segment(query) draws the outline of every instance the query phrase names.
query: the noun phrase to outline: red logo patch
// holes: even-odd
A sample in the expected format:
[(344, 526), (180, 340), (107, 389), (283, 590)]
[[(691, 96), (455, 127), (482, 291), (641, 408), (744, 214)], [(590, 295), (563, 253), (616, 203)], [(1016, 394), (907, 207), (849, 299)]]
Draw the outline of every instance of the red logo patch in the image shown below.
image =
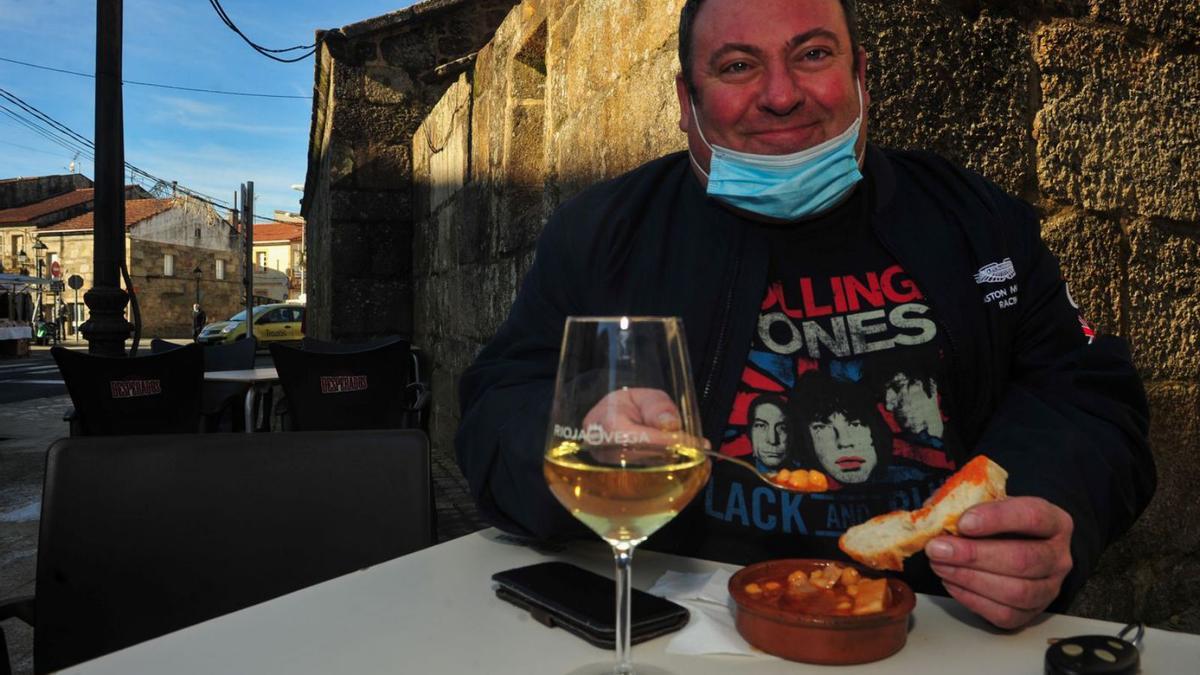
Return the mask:
[(110, 381), (110, 391), (113, 399), (125, 399), (161, 395), (162, 391), (160, 380), (128, 380)]
[(322, 394), (328, 394), (343, 393), (366, 390), (368, 387), (368, 377), (364, 375), (349, 375), (345, 376), (320, 376), (320, 386)]

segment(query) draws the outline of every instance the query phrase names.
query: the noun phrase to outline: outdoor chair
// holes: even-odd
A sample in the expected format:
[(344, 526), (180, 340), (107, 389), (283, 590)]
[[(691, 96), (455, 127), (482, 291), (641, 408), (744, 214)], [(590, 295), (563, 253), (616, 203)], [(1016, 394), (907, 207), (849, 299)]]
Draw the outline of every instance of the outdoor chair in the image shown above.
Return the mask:
[(72, 436), (119, 435), (164, 433), (195, 433), (200, 427), (204, 357), (198, 345), (188, 345), (164, 353), (135, 357), (110, 357), (93, 355), (60, 347), (51, 350), (74, 406), (73, 415), (68, 411)]
[(336, 345), (305, 339), (302, 349), (274, 343), (270, 348), (288, 406), (289, 428), (296, 430), (320, 430), (387, 428), (413, 428), (415, 413), (427, 405), (428, 397), (425, 386), (415, 381), (412, 355), (409, 343), (399, 337), (361, 345)]
[[(204, 419), (204, 431), (217, 432), (227, 411), (231, 420), (230, 430), (244, 431), (244, 417), (241, 412), (245, 393), (248, 385), (231, 382), (205, 382), (202, 387), (201, 411)], [(255, 361), (256, 339), (250, 338), (226, 344), (203, 346), (204, 372), (253, 369)], [(157, 354), (184, 346), (155, 338), (151, 342), (151, 353)]]
[[(432, 545), (429, 439), (420, 431), (383, 431), (258, 434), (209, 434), (59, 439), (49, 448), (40, 524), (35, 595), (0, 604), (0, 619), (19, 617), (34, 626), (34, 671), (39, 673), (61, 669)], [(7, 673), (10, 664), (6, 651), (0, 673)]]

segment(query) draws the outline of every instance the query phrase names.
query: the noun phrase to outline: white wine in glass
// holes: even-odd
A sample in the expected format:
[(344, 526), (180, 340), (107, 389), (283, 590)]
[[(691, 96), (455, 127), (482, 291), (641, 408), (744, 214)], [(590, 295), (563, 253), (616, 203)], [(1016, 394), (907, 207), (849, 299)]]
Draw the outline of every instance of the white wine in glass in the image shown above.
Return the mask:
[(665, 317), (570, 317), (566, 323), (544, 460), (544, 474), (552, 494), (577, 518), (612, 546), (616, 562), (616, 663), (588, 667), (574, 672), (624, 675), (639, 672), (630, 661), (630, 568), (633, 549), (680, 512), (708, 481), (710, 466), (703, 445), (681, 319)]

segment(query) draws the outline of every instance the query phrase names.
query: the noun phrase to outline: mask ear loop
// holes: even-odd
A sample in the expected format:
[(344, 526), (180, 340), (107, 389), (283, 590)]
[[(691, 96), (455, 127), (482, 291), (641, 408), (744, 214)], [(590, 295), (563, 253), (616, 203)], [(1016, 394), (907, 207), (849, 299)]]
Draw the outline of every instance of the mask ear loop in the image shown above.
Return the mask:
[[(690, 91), (688, 95), (692, 114), (692, 120), (702, 141), (709, 150), (710, 154), (714, 151), (711, 145), (707, 140), (700, 124), (692, 93)], [(688, 154), (693, 165), (699, 172), (703, 174), (706, 180), (710, 178), (710, 174), (700, 166), (689, 147)]]

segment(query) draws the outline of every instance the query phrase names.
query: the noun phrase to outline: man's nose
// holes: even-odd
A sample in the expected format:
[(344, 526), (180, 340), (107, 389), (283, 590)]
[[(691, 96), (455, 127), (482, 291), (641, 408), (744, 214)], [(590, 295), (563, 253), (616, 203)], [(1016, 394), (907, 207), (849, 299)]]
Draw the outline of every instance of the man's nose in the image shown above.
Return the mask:
[(776, 65), (767, 67), (759, 106), (765, 111), (777, 116), (787, 116), (796, 110), (803, 103), (805, 96), (804, 91), (797, 81), (794, 73), (788, 68), (782, 65)]

